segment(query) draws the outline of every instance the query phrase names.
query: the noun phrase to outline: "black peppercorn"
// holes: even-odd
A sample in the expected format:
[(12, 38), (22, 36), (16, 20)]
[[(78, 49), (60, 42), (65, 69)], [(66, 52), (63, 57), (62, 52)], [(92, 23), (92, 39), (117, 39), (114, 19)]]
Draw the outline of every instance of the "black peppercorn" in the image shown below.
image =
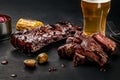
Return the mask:
[(1, 64), (6, 65), (8, 64), (8, 61), (7, 60), (3, 60), (1, 63)]
[(13, 78), (18, 76), (15, 74), (11, 74), (11, 78), (12, 76)]

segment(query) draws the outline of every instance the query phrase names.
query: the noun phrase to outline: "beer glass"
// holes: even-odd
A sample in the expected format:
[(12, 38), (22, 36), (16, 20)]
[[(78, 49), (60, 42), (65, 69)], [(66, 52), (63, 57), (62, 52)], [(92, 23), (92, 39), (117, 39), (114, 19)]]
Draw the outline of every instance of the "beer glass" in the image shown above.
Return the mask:
[(112, 0), (81, 0), (81, 5), (83, 16), (84, 21), (82, 22), (84, 22), (83, 33), (89, 36), (96, 32), (99, 32), (105, 35), (106, 29), (106, 19), (110, 9), (111, 1)]

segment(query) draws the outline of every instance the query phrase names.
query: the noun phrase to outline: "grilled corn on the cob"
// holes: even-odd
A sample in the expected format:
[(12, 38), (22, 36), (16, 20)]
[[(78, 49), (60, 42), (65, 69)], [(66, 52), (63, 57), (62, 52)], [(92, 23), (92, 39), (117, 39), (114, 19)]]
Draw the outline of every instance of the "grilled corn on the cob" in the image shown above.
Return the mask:
[(16, 25), (16, 29), (19, 30), (25, 30), (23, 29), (29, 30), (39, 26), (44, 26), (44, 23), (40, 21), (34, 20), (32, 20), (20, 18), (17, 23)]

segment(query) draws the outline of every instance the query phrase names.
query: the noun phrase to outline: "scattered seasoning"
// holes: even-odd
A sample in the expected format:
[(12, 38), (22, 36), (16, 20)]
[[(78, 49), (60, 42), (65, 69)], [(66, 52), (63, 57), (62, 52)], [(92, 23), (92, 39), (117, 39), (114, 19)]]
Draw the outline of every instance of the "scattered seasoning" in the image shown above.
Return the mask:
[(105, 72), (107, 70), (104, 68), (100, 68), (101, 73), (102, 72)]
[(51, 72), (52, 70), (53, 69), (49, 68), (48, 71)]
[(48, 70), (50, 72), (58, 70), (54, 67), (50, 67)]
[(14, 78), (18, 76), (15, 74), (11, 74), (11, 78), (12, 77)]
[(57, 70), (54, 66), (53, 69), (53, 71), (56, 71)]
[(3, 60), (1, 63), (1, 64), (6, 65), (8, 64), (8, 61), (7, 60)]
[(65, 68), (65, 64), (61, 64), (61, 67), (64, 68)]

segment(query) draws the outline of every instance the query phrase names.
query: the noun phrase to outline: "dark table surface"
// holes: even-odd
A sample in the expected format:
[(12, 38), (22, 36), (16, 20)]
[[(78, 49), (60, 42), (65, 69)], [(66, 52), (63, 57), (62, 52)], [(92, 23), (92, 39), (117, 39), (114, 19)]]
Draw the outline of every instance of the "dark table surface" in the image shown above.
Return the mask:
[[(96, 65), (89, 64), (87, 65), (82, 65), (78, 67), (73, 67), (72, 62), (72, 61), (62, 59), (61, 60), (57, 54), (57, 47), (65, 43), (62, 41), (57, 43), (51, 44), (39, 51), (48, 53), (49, 58), (49, 62), (47, 64), (43, 65), (36, 65), (38, 66), (34, 69), (29, 69), (24, 66), (23, 61), (26, 59), (30, 58), (35, 59), (37, 55), (37, 54), (30, 56), (26, 55), (15, 50), (15, 48), (10, 44), (9, 40), (7, 40), (5, 41), (0, 42), (0, 62), (4, 60), (8, 60), (10, 62), (6, 65), (4, 65), (0, 64), (0, 80), (120, 80), (120, 54), (119, 45), (118, 47), (115, 53), (117, 53), (115, 55), (111, 56), (108, 62), (108, 66), (105, 72), (101, 72), (99, 67)], [(31, 19), (40, 20), (44, 22), (46, 24), (55, 23), (61, 20), (69, 21), (75, 24), (82, 26), (82, 14), (80, 4), (80, 0), (1, 0), (0, 3), (0, 14), (6, 14), (12, 17), (12, 24), (13, 32), (15, 31), (15, 27), (16, 23), (19, 18), (27, 18)], [(108, 16), (107, 21), (112, 21), (116, 26), (120, 26), (120, 11), (119, 9), (120, 5), (120, 1), (118, 0), (112, 0), (112, 3), (110, 12)], [(53, 72), (49, 72), (48, 70), (50, 66), (55, 66), (57, 69), (57, 71)], [(62, 64), (63, 62), (66, 66), (65, 68), (61, 68), (60, 64)], [(14, 78), (12, 77), (11, 76), (10, 78), (11, 74), (15, 74), (18, 76)], [(107, 30), (107, 33), (109, 33), (109, 30)], [(120, 29), (119, 27), (118, 27), (119, 31)]]

